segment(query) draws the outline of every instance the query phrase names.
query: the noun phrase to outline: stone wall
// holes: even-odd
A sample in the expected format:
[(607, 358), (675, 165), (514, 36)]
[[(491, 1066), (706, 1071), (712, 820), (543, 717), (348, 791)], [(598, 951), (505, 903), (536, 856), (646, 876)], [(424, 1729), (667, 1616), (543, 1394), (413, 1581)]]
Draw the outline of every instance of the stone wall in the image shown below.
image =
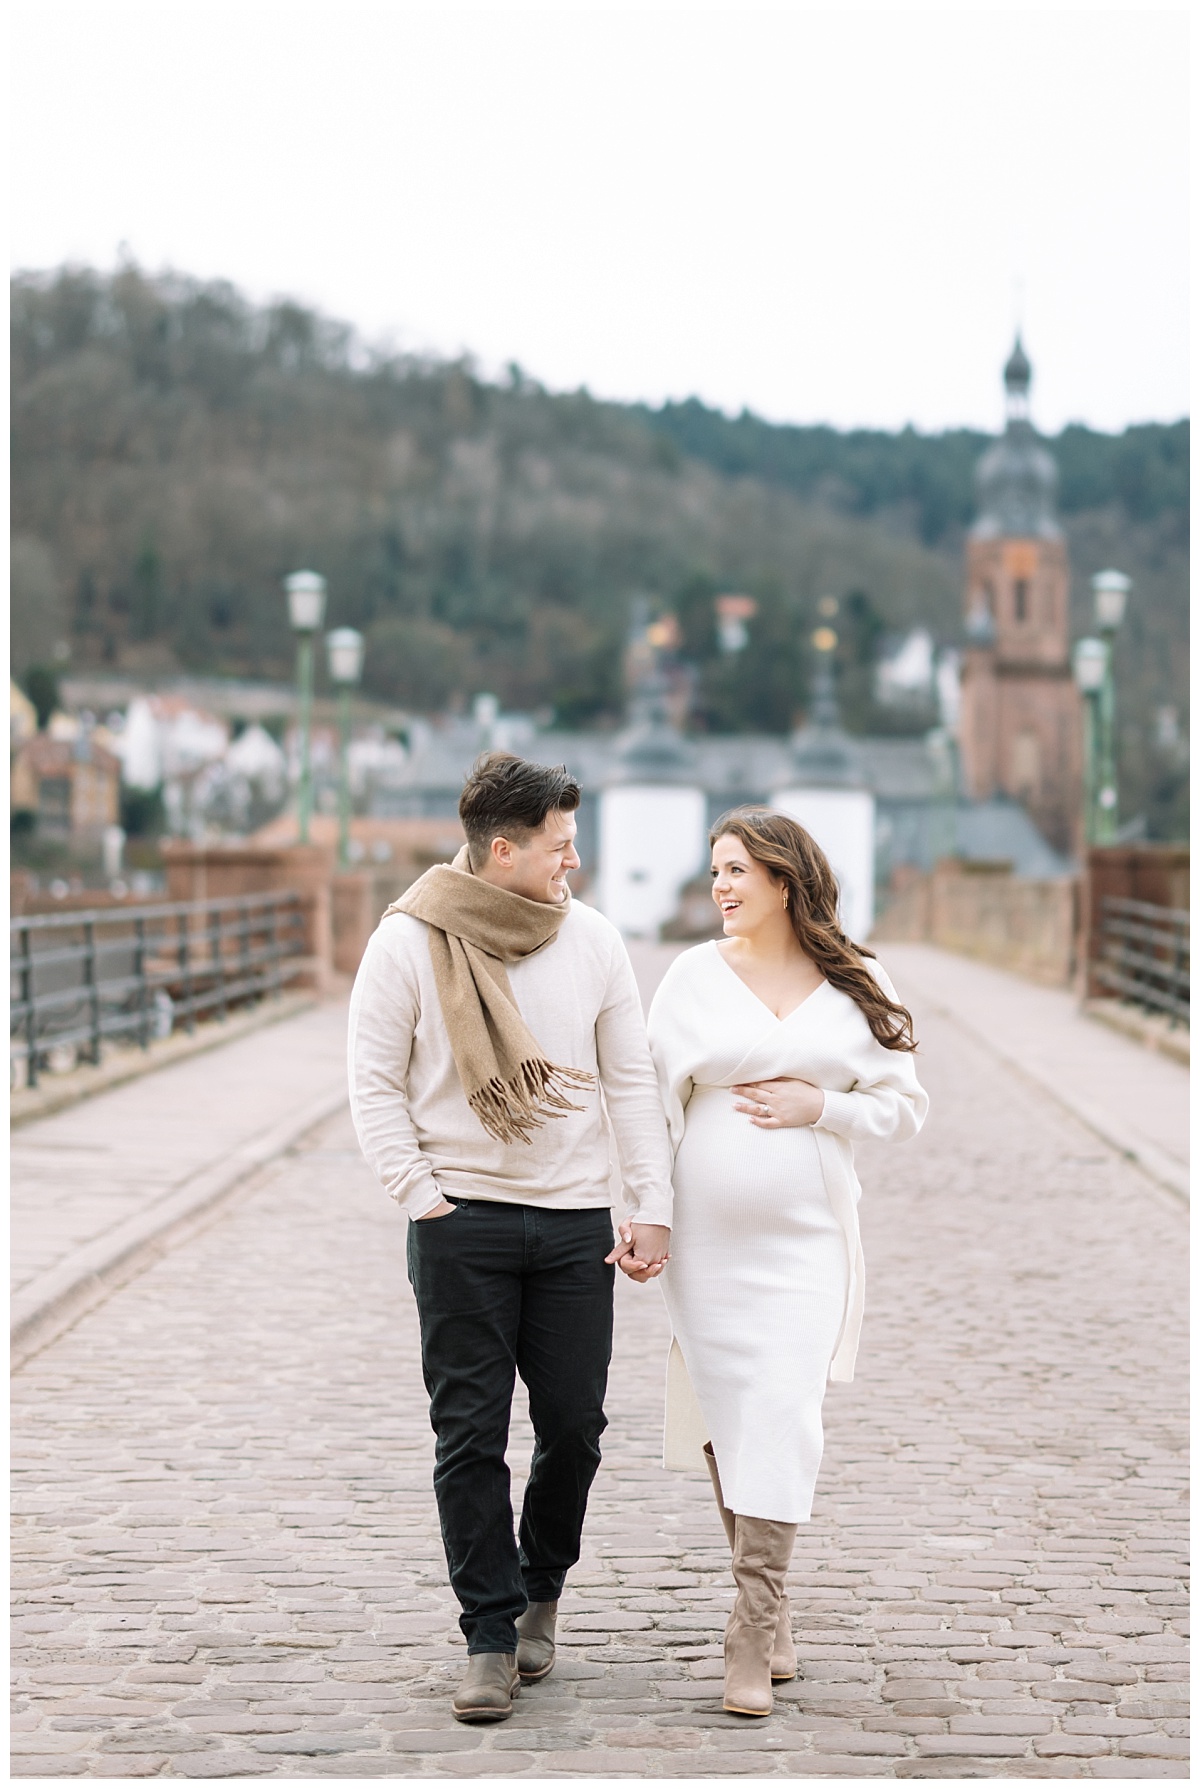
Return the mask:
[(385, 910), (432, 864), (451, 860), (464, 839), (457, 820), (352, 821), (351, 838), (366, 859), (351, 871), (336, 871), (336, 825), (325, 816), (314, 816), (312, 844), (299, 845), (267, 829), (246, 841), (197, 845), (177, 841), (163, 842), (170, 900), (198, 900), (292, 888), (300, 894), (305, 914), (307, 981), (318, 988), (335, 985), (335, 977), (355, 975), (368, 939)]
[(334, 959), (331, 888), (334, 856), (326, 846), (310, 844), (267, 847), (250, 841), (196, 844), (178, 840), (165, 840), (161, 848), (167, 880), (167, 899), (180, 902), (199, 901), (277, 891), (294, 890), (300, 897), (304, 923), (304, 961), (301, 983), (321, 991), (329, 988)]
[(332, 882), (333, 967), (340, 973), (352, 976), (356, 973), (369, 939), (384, 912), (429, 865), (400, 861), (392, 864), (337, 873)]
[(873, 930), (871, 942), (902, 941), (925, 942), (1002, 967), (1048, 985), (1070, 986), (1075, 974), (1078, 925), (1078, 884), (1073, 878), (1033, 879), (1016, 877), (1007, 863), (969, 863), (946, 858), (931, 872), (898, 879)]

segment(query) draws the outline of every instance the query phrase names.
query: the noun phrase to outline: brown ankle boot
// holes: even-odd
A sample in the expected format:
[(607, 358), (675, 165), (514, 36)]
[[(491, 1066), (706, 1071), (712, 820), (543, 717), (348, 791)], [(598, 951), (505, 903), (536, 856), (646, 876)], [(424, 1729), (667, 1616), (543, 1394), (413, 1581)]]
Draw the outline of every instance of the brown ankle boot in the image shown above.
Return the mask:
[(798, 1525), (736, 1515), (733, 1555), (733, 1573), (737, 1589), (725, 1636), (725, 1690), (723, 1706), (727, 1711), (757, 1716), (769, 1715), (773, 1707), (771, 1666), (784, 1583)]
[[(773, 1682), (789, 1681), (797, 1675), (798, 1665), (791, 1625), (789, 1601), (786, 1592), (781, 1595), (775, 1636), (770, 1664), (770, 1675)], [(706, 1443), (703, 1452), (712, 1483), (721, 1520), (732, 1552), (735, 1538), (735, 1516), (725, 1506), (717, 1463), (710, 1443)]]
[(530, 1603), (516, 1622), (518, 1641), (516, 1657), (520, 1676), (524, 1684), (539, 1681), (549, 1675), (554, 1666), (556, 1650), (556, 1621), (558, 1602)]
[(507, 1719), (513, 1712), (513, 1698), (519, 1693), (520, 1681), (515, 1654), (489, 1653), (469, 1654), (466, 1674), (452, 1702), (452, 1712), (457, 1720), (468, 1723), (482, 1723)]

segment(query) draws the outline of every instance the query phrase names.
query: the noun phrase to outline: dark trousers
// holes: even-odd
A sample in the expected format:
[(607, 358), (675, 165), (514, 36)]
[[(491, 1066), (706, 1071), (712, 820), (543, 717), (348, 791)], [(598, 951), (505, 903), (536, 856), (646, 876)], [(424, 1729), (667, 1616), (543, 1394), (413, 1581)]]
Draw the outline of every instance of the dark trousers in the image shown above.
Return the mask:
[[(606, 1424), (603, 1406), (612, 1341), (614, 1269), (603, 1261), (613, 1242), (608, 1209), (551, 1210), (526, 1205), (455, 1199), (453, 1213), (409, 1223), (408, 1270), (420, 1316), (423, 1368), (436, 1440), (434, 1483), (451, 1584), (462, 1608), (460, 1623), (471, 1653), (515, 1651), (517, 1618), (530, 1602), (557, 1600), (567, 1571), (577, 1561), (588, 1492), (600, 1460), (599, 1438)], [(505, 1453), (517, 1372), (527, 1387), (535, 1444), (516, 1544)]]

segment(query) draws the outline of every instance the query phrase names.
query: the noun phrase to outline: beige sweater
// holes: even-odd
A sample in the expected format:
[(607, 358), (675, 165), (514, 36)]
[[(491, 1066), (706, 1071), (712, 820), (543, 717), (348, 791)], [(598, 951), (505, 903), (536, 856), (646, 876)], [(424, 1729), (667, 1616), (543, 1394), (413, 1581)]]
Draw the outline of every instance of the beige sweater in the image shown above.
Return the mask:
[(600, 913), (575, 902), (554, 939), (529, 957), (507, 967), (514, 1000), (549, 1061), (598, 1074), (598, 1084), (573, 1096), (583, 1111), (547, 1118), (529, 1145), (499, 1143), (485, 1132), (463, 1095), (439, 1006), (424, 923), (403, 913), (384, 918), (369, 943), (352, 992), (348, 1055), (352, 1115), (363, 1153), (385, 1189), (413, 1219), (433, 1209), (445, 1195), (542, 1205), (558, 1209), (610, 1207), (616, 1183), (623, 1188), (625, 1214), (644, 1223), (671, 1224), (671, 1152), (636, 983), (620, 934)]

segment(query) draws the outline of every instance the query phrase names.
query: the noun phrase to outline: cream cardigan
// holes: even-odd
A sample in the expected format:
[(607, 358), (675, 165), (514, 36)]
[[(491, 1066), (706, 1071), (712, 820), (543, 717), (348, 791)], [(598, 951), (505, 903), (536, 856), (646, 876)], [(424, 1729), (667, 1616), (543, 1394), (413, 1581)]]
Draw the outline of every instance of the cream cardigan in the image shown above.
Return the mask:
[(503, 1144), (486, 1133), (463, 1094), (438, 1001), (425, 923), (399, 912), (383, 919), (367, 946), (351, 997), (348, 1050), (351, 1109), (361, 1148), (387, 1193), (414, 1219), (433, 1209), (445, 1195), (569, 1208), (608, 1208), (622, 1192), (626, 1215), (644, 1223), (671, 1224), (671, 1156), (642, 1010), (629, 958), (617, 930), (599, 913), (575, 901), (555, 937), (534, 954), (507, 966), (510, 986), (520, 1012), (549, 1061), (595, 1073), (597, 1082), (572, 1094), (581, 1111), (548, 1117), (528, 1144)]
[[(759, 1002), (761, 1019), (745, 1032), (722, 1019), (732, 992), (728, 979), (735, 974), (712, 941), (684, 952), (671, 964), (652, 1002), (648, 1021), (651, 1047), (675, 1153), (681, 1143), (692, 1085), (725, 1086), (768, 1078), (791, 1077), (809, 1080), (826, 1092), (823, 1110), (813, 1129), (830, 1206), (845, 1236), (850, 1273), (846, 1311), (828, 1376), (835, 1381), (852, 1380), (864, 1309), (865, 1271), (857, 1211), (861, 1190), (854, 1163), (854, 1141), (910, 1138), (922, 1127), (929, 1100), (918, 1082), (912, 1054), (886, 1050), (875, 1039), (859, 1006), (848, 996), (824, 983), (820, 991), (819, 1026), (790, 1026)], [(892, 984), (877, 960), (863, 959), (891, 999), (896, 997)]]

